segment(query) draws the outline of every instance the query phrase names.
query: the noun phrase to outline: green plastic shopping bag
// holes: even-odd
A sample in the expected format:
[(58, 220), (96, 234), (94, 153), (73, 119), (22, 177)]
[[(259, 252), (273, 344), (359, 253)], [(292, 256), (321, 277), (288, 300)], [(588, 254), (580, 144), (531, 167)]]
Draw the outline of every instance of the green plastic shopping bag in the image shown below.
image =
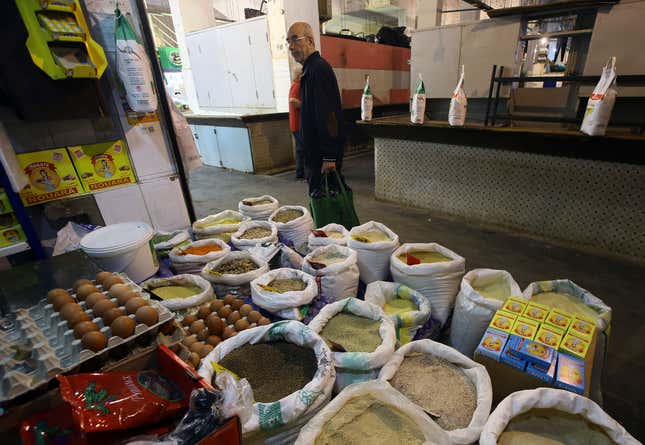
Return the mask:
[[(321, 194), (316, 194), (310, 197), (310, 210), (315, 223), (315, 227), (319, 228), (331, 223), (336, 223), (342, 225), (349, 230), (353, 227), (360, 224), (354, 207), (353, 198), (353, 192), (347, 189), (338, 172), (334, 171), (333, 173), (325, 174), (323, 179), (324, 187)], [(334, 186), (330, 188), (330, 176), (332, 176), (332, 181)]]

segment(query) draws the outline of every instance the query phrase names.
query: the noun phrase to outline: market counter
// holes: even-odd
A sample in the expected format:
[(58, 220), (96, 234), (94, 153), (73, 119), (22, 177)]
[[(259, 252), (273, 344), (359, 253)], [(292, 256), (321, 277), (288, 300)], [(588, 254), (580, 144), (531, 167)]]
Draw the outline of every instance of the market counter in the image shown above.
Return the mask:
[(645, 223), (645, 137), (632, 135), (615, 135), (603, 137), (590, 137), (574, 131), (559, 131), (522, 128), (498, 128), (478, 126), (450, 127), (447, 123), (430, 121), (420, 125), (412, 125), (407, 115), (357, 122), (365, 132), (374, 137), (375, 153), (375, 195), (379, 199), (430, 209), (437, 212), (536, 235), (547, 239), (601, 250), (606, 252), (645, 260), (645, 240), (640, 234)]

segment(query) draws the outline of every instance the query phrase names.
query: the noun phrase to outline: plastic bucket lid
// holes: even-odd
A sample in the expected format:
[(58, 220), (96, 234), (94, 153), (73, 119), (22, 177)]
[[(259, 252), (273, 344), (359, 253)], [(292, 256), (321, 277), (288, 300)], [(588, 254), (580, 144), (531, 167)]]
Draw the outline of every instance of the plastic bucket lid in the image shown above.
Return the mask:
[(135, 249), (146, 243), (152, 239), (154, 233), (151, 227), (147, 224), (143, 222), (129, 222), (110, 225), (93, 231), (84, 236), (81, 240), (80, 245), (83, 251), (91, 256), (112, 255)]

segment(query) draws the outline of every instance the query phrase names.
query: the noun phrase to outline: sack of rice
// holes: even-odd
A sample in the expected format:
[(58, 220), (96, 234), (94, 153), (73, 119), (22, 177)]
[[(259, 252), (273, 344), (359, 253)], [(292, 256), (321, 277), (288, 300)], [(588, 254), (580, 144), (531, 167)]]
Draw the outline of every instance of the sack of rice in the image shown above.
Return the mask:
[(340, 300), (349, 297), (356, 297), (358, 289), (359, 277), (359, 269), (357, 263), (357, 253), (346, 247), (335, 245), (330, 245), (317, 248), (304, 258), (302, 266), (303, 271), (315, 277), (319, 285), (319, 294), (336, 300)]
[(256, 305), (284, 319), (291, 319), (301, 321), (307, 313), (308, 305), (318, 294), (318, 286), (312, 276), (299, 270), (285, 268), (281, 268), (267, 272), (250, 283), (252, 299)]
[(219, 259), (206, 264), (201, 272), (201, 276), (212, 283), (220, 285), (234, 286), (238, 286), (246, 284), (265, 273), (269, 270), (268, 264), (262, 261), (245, 251), (234, 251)]
[(496, 311), (501, 308), (505, 300), (511, 296), (521, 297), (521, 290), (509, 272), (501, 270), (485, 269), (475, 269), (467, 273), (462, 279), (459, 293), (457, 296), (450, 331), (450, 345), (468, 357), (472, 357), (477, 346)]
[(511, 394), (499, 403), (486, 422), (480, 437), (480, 445), (539, 445), (544, 444), (555, 445), (562, 444), (607, 445), (636, 445), (641, 443), (633, 437), (615, 420), (608, 415), (598, 404), (587, 398), (564, 390), (548, 388), (537, 388), (539, 389), (519, 391)]
[(165, 278), (153, 278), (146, 281), (141, 285), (144, 289), (151, 291), (162, 300), (159, 303), (173, 311), (179, 311), (195, 307), (207, 302), (215, 297), (211, 284), (200, 276), (188, 274), (183, 274)]
[(267, 220), (275, 210), (279, 207), (279, 203), (277, 199), (269, 195), (262, 195), (264, 196), (245, 198), (238, 203), (238, 207), (239, 211), (243, 216), (251, 218), (253, 220)]
[(231, 235), (231, 242), (236, 249), (243, 250), (247, 250), (259, 244), (270, 243), (276, 243), (278, 240), (277, 228), (275, 224), (265, 221), (248, 221), (242, 223), (234, 234)]
[(172, 248), (185, 245), (191, 242), (191, 238), (189, 232), (186, 230), (178, 230), (171, 232), (166, 232), (162, 231), (156, 232), (153, 238), (153, 244), (158, 256), (161, 257), (167, 256)]
[(445, 432), (425, 413), (385, 382), (376, 380), (350, 385), (314, 416), (301, 430), (294, 445), (362, 445), (367, 444), (400, 445), (447, 445), (451, 443)]
[(454, 252), (436, 243), (412, 243), (403, 245), (391, 255), (391, 270), (393, 281), (406, 285), (418, 291), (430, 300), (432, 311), (432, 318), (439, 321), (443, 325), (450, 316), (460, 283), (465, 271), (465, 259)]
[(383, 224), (372, 221), (366, 223), (355, 227), (350, 230), (348, 242), (348, 247), (356, 251), (357, 253), (361, 281), (368, 284), (374, 281), (384, 280), (388, 278), (390, 265), (390, 256), (399, 246), (399, 236)]
[(309, 250), (312, 250), (318, 247), (334, 244), (346, 246), (348, 241), (349, 231), (343, 226), (339, 224), (331, 223), (318, 229), (314, 230), (309, 234), (308, 241)]
[(196, 239), (202, 239), (214, 237), (215, 235), (219, 235), (218, 238), (223, 239), (220, 234), (230, 232), (235, 232), (243, 221), (247, 221), (251, 219), (238, 212), (230, 210), (225, 210), (225, 211), (212, 215), (206, 217), (198, 220), (193, 223), (192, 228)]
[(230, 246), (222, 240), (216, 239), (205, 239), (192, 242), (191, 243), (180, 247), (176, 247), (171, 250), (169, 254), (172, 269), (177, 273), (199, 273), (203, 268), (206, 263), (220, 258), (230, 253)]
[(440, 343), (427, 339), (410, 342), (398, 349), (383, 367), (379, 375), (380, 380), (388, 381), (393, 387), (426, 412), (448, 435), (453, 444), (467, 444), (476, 443), (490, 413), (492, 402), (492, 391), (491, 380), (485, 367), (473, 361), (454, 349)]
[(533, 282), (523, 292), (524, 298), (545, 305), (550, 308), (556, 308), (573, 315), (577, 315), (596, 320), (597, 337), (590, 391), (590, 396), (593, 400), (602, 401), (601, 382), (607, 352), (612, 314), (612, 309), (601, 300), (586, 290), (567, 279)]
[(314, 225), (313, 220), (309, 212), (305, 207), (299, 206), (282, 206), (273, 212), (269, 218), (269, 221), (277, 225), (279, 241), (291, 246), (298, 251), (303, 251), (306, 247), (306, 245), (310, 231), (314, 229)]
[(310, 328), (320, 335), (331, 347), (334, 364), (336, 368), (336, 381), (334, 385), (335, 394), (339, 392), (348, 385), (376, 378), (380, 369), (390, 358), (395, 349), (396, 337), (394, 325), (388, 316), (377, 306), (355, 298), (348, 298), (324, 306), (309, 324)]
[[(284, 443), (291, 443), (306, 420), (328, 402), (331, 396), (335, 375), (330, 349), (314, 331), (300, 322), (288, 320), (246, 330), (219, 344), (202, 360), (198, 373), (224, 393), (223, 414), (226, 418), (236, 415), (240, 416), (245, 444), (267, 439), (267, 443), (271, 443), (270, 437), (280, 435), (283, 439), (292, 438)], [(230, 372), (234, 373), (241, 381), (233, 377)]]
[(373, 304), (381, 308), (392, 320), (396, 328), (397, 340), (400, 344), (405, 344), (413, 340), (418, 330), (422, 326), (430, 319), (431, 311), (431, 307), (429, 301), (420, 293), (404, 285), (397, 283), (380, 281), (376, 281), (367, 286), (364, 297), (365, 301)]

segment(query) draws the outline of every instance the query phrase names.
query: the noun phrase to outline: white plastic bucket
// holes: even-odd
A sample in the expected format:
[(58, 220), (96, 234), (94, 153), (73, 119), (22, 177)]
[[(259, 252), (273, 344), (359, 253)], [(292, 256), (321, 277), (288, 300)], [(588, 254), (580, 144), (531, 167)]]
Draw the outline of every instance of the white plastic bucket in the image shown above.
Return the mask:
[(158, 262), (155, 250), (151, 243), (154, 232), (148, 224), (141, 222), (129, 222), (110, 225), (96, 230), (89, 233), (82, 238), (80, 245), (83, 251), (105, 270), (113, 272), (123, 272), (133, 281), (138, 283), (154, 275), (158, 269)]

